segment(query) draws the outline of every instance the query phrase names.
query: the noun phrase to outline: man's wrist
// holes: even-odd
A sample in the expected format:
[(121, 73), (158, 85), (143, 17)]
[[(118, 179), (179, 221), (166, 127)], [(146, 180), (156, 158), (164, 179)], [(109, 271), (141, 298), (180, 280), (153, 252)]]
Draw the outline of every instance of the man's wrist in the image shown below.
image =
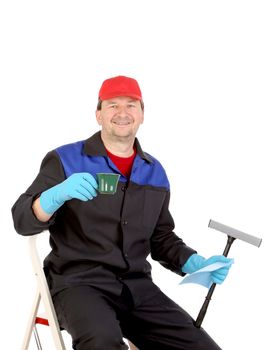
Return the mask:
[(41, 205), (40, 201), (40, 197), (39, 197), (33, 202), (32, 207), (32, 209), (37, 219), (42, 222), (47, 222), (52, 217), (53, 213), (50, 214), (44, 211)]
[(193, 254), (188, 258), (186, 262), (182, 267), (182, 272), (190, 274), (196, 271), (201, 268), (202, 268), (203, 264), (206, 259), (200, 255), (195, 253), (196, 254)]

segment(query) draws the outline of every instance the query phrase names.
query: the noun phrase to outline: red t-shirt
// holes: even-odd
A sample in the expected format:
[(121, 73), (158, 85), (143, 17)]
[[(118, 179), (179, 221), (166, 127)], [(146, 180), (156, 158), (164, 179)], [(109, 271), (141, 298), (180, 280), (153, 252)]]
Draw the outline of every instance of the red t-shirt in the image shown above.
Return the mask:
[(116, 166), (125, 177), (129, 178), (133, 164), (136, 154), (136, 152), (134, 148), (134, 153), (129, 157), (123, 157), (117, 156), (113, 154), (108, 150), (106, 150), (109, 157)]

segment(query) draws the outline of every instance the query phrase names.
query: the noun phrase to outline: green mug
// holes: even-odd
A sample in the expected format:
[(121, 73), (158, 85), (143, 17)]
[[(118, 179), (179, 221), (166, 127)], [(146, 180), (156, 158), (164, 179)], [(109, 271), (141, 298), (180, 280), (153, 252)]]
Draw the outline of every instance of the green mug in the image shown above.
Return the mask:
[(120, 176), (119, 174), (109, 173), (97, 173), (98, 183), (98, 189), (101, 194), (115, 194), (116, 192), (118, 183)]

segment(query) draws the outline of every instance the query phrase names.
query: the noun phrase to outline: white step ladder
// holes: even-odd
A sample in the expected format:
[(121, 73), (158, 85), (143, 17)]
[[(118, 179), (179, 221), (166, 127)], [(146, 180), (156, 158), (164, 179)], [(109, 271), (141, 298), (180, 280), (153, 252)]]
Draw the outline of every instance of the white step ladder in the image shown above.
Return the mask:
[[(34, 271), (37, 281), (37, 291), (35, 296), (23, 342), (21, 350), (29, 350), (29, 346), (32, 335), (34, 335), (37, 347), (38, 350), (42, 350), (42, 346), (40, 340), (37, 330), (36, 324), (40, 324), (44, 325), (49, 326), (52, 336), (55, 347), (56, 350), (66, 350), (54, 307), (51, 296), (43, 269), (40, 259), (37, 247), (37, 236), (40, 236), (42, 234), (37, 234), (29, 237), (28, 240), (31, 258)], [(46, 318), (40, 317), (38, 315), (39, 307), (42, 300), (45, 310)], [(131, 350), (138, 350), (129, 340), (128, 343)]]

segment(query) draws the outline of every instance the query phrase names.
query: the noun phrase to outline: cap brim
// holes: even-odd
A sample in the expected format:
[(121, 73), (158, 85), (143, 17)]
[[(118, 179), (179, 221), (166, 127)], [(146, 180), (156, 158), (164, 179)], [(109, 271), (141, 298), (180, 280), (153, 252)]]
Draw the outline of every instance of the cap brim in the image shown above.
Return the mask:
[(104, 94), (98, 97), (102, 100), (106, 100), (118, 97), (130, 97), (137, 100), (141, 100), (143, 98), (137, 94), (122, 92), (118, 93)]

